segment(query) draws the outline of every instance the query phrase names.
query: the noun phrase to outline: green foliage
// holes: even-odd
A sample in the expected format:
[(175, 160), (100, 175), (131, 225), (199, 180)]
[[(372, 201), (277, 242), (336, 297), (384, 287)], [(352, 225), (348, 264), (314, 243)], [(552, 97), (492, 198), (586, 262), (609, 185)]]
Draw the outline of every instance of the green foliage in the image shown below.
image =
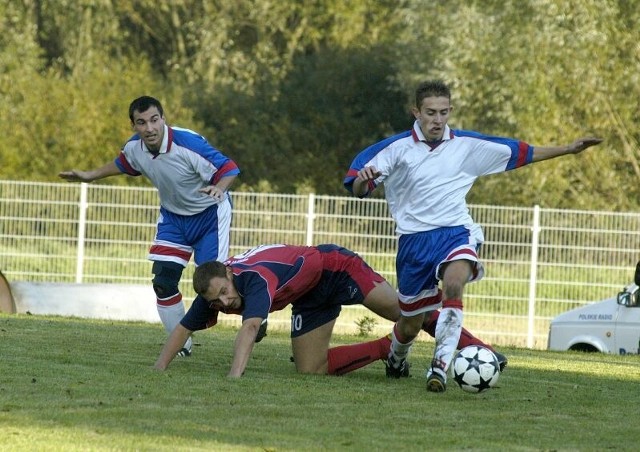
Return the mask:
[[(231, 362), (235, 329), (219, 326), (196, 334), (193, 357), (175, 360), (165, 373), (151, 370), (166, 335), (160, 324), (152, 324), (0, 314), (0, 349), (3, 377), (0, 383), (0, 432), (3, 449), (10, 450), (290, 450), (387, 450), (392, 443), (395, 450), (422, 451), (437, 443), (437, 450), (625, 450), (638, 449), (633, 424), (640, 401), (640, 368), (637, 357), (508, 349), (509, 365), (494, 389), (478, 394), (465, 393), (452, 383), (443, 395), (426, 393), (422, 372), (433, 352), (430, 344), (419, 340), (412, 349), (413, 378), (397, 380), (386, 379), (381, 361), (342, 377), (299, 375), (290, 362), (290, 340), (287, 333), (273, 330), (265, 340), (256, 345), (245, 375), (237, 381), (225, 377)], [(355, 342), (354, 337), (340, 336), (332, 338), (335, 345)], [(425, 420), (429, 418), (428, 443), (425, 447)], [(431, 415), (437, 403), (439, 416)]]
[(371, 334), (375, 328), (377, 323), (376, 319), (372, 317), (366, 315), (355, 321), (358, 328), (358, 336), (367, 336)]
[[(291, 72), (275, 88), (270, 81), (255, 87), (255, 94), (250, 95), (229, 89), (206, 99), (199, 99), (195, 108), (199, 116), (214, 118), (216, 140), (232, 155), (242, 169), (242, 181), (253, 185), (266, 178), (277, 192), (304, 193), (307, 186), (317, 193), (344, 194), (341, 182), (355, 152), (403, 127), (405, 121), (397, 121), (403, 117), (404, 98), (399, 88), (393, 84), (393, 59), (381, 49), (358, 51), (324, 49), (311, 55), (299, 54), (295, 60), (296, 71)], [(238, 134), (238, 127), (242, 128), (243, 134)]]
[[(472, 51), (462, 51), (445, 72), (456, 87), (456, 103), (459, 111), (452, 121), (463, 127), (520, 138), (537, 145), (565, 144), (580, 136), (591, 135), (606, 137), (605, 145), (589, 151), (578, 158), (569, 157), (542, 163), (512, 174), (485, 178), (478, 183), (470, 196), (471, 202), (529, 205), (535, 203), (545, 206), (610, 209), (613, 204), (624, 210), (638, 203), (624, 182), (638, 176), (638, 156), (637, 135), (628, 128), (637, 120), (637, 109), (628, 110), (629, 103), (621, 98), (638, 92), (638, 84), (629, 80), (637, 78), (640, 56), (628, 39), (637, 42), (640, 16), (640, 7), (630, 8), (627, 2), (593, 0), (576, 3), (557, 0), (525, 2), (517, 1), (473, 2), (449, 17), (451, 27), (455, 24), (469, 34), (465, 40)], [(449, 33), (444, 39), (456, 42), (457, 36)]]
[[(640, 204), (638, 135), (640, 79), (640, 3), (620, 0), (433, 1), (426, 9), (424, 0), (370, 0), (306, 2), (265, 0), (180, 0), (23, 1), (0, 0), (0, 130), (2, 134), (0, 178), (55, 181), (59, 171), (74, 166), (92, 167), (113, 158), (130, 132), (126, 109), (131, 99), (142, 94), (156, 95), (165, 103), (168, 122), (195, 129), (240, 163), (243, 173), (239, 184), (252, 190), (261, 187), (292, 193), (344, 194), (341, 181), (353, 156), (365, 146), (411, 125), (406, 105), (418, 80), (440, 76), (452, 84), (455, 110), (451, 120), (453, 126), (520, 138), (537, 145), (565, 144), (584, 134), (603, 136), (606, 143), (577, 157), (565, 157), (506, 174), (482, 178), (468, 197), (471, 203), (633, 210)], [(141, 179), (114, 178), (114, 183), (145, 184)]]

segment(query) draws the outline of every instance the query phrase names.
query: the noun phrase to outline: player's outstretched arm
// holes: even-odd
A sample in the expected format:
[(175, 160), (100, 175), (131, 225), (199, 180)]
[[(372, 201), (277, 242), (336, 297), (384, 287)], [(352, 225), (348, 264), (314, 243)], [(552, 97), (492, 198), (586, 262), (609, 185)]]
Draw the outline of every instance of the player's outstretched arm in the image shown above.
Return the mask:
[(176, 355), (182, 348), (192, 333), (192, 331), (179, 324), (178, 324), (170, 335), (161, 352), (154, 366), (154, 369), (159, 370), (166, 370), (170, 363), (175, 357)]
[(532, 161), (535, 162), (546, 160), (568, 154), (577, 154), (585, 150), (590, 147), (600, 144), (604, 139), (593, 137), (584, 137), (576, 140), (570, 144), (562, 146), (547, 146), (545, 147), (535, 146), (533, 150), (533, 156)]
[(262, 321), (264, 319), (257, 317), (244, 320), (235, 340), (234, 347), (234, 356), (231, 368), (227, 376), (230, 377), (237, 378), (241, 377), (244, 372), (253, 349), (256, 337)]
[(63, 171), (58, 174), (63, 179), (73, 182), (90, 182), (107, 177), (117, 175), (123, 174), (113, 161), (101, 167), (93, 170), (87, 171), (73, 170)]

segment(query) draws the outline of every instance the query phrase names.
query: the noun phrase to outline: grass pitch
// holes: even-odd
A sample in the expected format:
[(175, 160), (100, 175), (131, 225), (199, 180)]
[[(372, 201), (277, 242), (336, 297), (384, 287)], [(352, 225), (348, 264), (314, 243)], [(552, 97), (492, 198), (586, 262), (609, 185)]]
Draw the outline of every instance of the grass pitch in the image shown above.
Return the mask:
[[(640, 401), (640, 357), (536, 351), (501, 348), (511, 360), (497, 387), (481, 394), (466, 394), (451, 381), (445, 394), (426, 393), (423, 372), (432, 352), (433, 342), (426, 340), (417, 343), (412, 353), (412, 379), (386, 380), (381, 361), (343, 377), (298, 375), (289, 360), (290, 344), (287, 333), (274, 330), (256, 347), (244, 377), (236, 381), (225, 378), (231, 361), (235, 328), (220, 326), (196, 334), (193, 357), (176, 359), (165, 373), (151, 369), (166, 336), (160, 324), (153, 324), (0, 314), (0, 450), (149, 450), (158, 451), (193, 450), (290, 451), (307, 450), (510, 450), (637, 450), (640, 439), (638, 424)], [(335, 345), (364, 340), (355, 336), (336, 336)]]

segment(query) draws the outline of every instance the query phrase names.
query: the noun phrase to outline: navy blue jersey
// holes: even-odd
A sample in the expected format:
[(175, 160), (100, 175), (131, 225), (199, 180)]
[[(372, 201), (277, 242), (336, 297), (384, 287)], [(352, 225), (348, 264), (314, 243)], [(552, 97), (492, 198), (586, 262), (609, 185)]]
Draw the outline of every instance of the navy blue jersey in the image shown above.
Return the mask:
[[(238, 310), (228, 310), (223, 313), (242, 315), (243, 320), (256, 317), (265, 319), (270, 312), (281, 310), (291, 303), (295, 307), (295, 302), (302, 299), (307, 306), (310, 302), (320, 307), (325, 305), (361, 303), (364, 298), (383, 278), (372, 270), (358, 255), (344, 248), (334, 245), (321, 245), (313, 247), (276, 244), (260, 246), (226, 260), (225, 264), (232, 268), (234, 285), (242, 299), (242, 308)], [(198, 296), (181, 322), (184, 327), (192, 331), (208, 328), (216, 324), (219, 311), (203, 298)], [(317, 290), (318, 296), (314, 295)]]

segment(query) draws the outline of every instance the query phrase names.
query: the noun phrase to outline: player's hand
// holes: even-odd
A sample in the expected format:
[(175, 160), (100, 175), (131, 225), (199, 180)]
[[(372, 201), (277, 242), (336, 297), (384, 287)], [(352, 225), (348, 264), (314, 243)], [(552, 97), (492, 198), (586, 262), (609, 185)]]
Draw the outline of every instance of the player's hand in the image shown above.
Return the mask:
[(382, 172), (378, 171), (374, 166), (369, 166), (362, 169), (357, 172), (357, 178), (358, 178), (363, 181), (374, 180), (381, 176)]
[(224, 200), (225, 196), (225, 192), (216, 186), (215, 185), (212, 185), (199, 189), (199, 192), (204, 193), (208, 196), (218, 201), (220, 201)]
[(584, 137), (576, 140), (573, 143), (569, 145), (569, 153), (575, 154), (579, 153), (592, 146), (600, 144), (603, 140), (602, 138), (590, 137)]
[(86, 171), (71, 170), (67, 171), (59, 172), (58, 176), (66, 180), (73, 182), (91, 182), (94, 180), (91, 176), (90, 172)]

